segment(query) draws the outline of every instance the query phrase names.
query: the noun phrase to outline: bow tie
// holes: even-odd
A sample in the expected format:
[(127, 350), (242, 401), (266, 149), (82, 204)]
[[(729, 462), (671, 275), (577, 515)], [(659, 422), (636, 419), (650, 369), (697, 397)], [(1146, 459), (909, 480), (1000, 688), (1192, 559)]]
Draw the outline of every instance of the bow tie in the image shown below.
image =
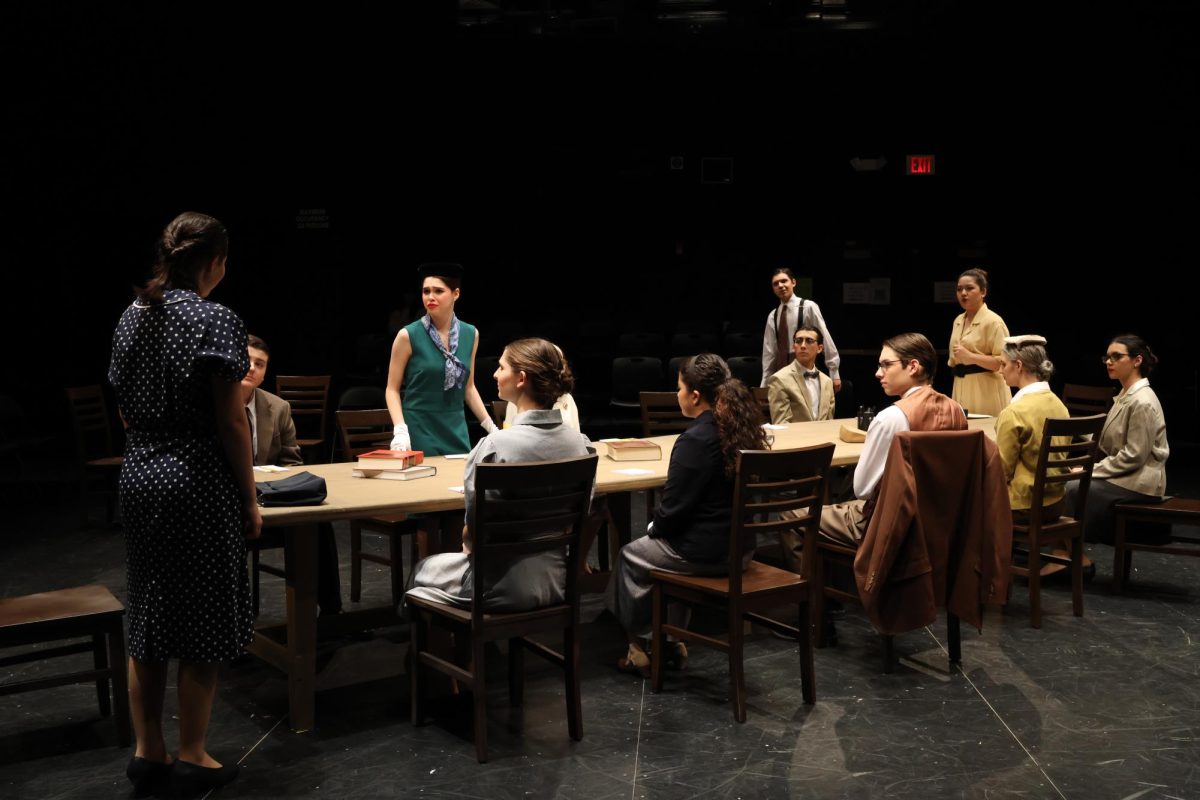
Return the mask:
[(818, 377), (819, 373), (816, 369), (811, 371), (804, 371), (803, 376), (807, 379), (814, 379)]

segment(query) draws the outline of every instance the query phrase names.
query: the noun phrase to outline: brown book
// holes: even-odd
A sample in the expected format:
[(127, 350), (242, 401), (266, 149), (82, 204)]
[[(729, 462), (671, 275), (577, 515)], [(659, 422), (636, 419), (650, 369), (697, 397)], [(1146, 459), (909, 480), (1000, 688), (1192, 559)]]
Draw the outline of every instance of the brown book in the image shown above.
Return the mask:
[(661, 460), (661, 449), (659, 445), (653, 442), (645, 440), (623, 440), (607, 442), (608, 458), (619, 461), (642, 461)]
[(358, 468), (376, 470), (403, 470), (423, 463), (424, 451), (379, 449), (359, 455), (357, 460)]
[(378, 469), (358, 467), (352, 471), (352, 476), (360, 478), (370, 478), (390, 480), (409, 480), (433, 476), (437, 471), (435, 465), (417, 465), (402, 469)]

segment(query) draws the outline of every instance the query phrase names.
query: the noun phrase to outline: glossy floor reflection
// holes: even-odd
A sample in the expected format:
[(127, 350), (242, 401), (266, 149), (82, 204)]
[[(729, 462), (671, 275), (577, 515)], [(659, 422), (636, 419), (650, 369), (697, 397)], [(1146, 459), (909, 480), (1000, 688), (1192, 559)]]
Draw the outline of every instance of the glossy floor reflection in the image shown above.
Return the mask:
[[(1008, 611), (988, 615), (982, 635), (964, 630), (963, 669), (948, 669), (943, 624), (898, 638), (901, 666), (892, 676), (881, 673), (881, 644), (863, 617), (851, 609), (838, 624), (840, 645), (816, 653), (818, 702), (809, 708), (801, 700), (795, 651), (782, 641), (757, 633), (748, 644), (749, 718), (735, 724), (728, 702), (726, 661), (720, 654), (696, 648), (685, 672), (669, 674), (662, 694), (650, 693), (648, 682), (612, 669), (623, 648), (615, 624), (590, 597), (584, 653), (584, 739), (576, 744), (567, 737), (561, 673), (529, 656), (525, 707), (509, 709), (502, 651), (489, 651), (490, 763), (475, 763), (466, 697), (442, 696), (426, 726), (411, 727), (403, 662), (408, 637), (402, 627), (322, 644), (316, 731), (294, 735), (286, 721), (286, 684), (279, 672), (248, 658), (224, 669), (211, 730), (210, 748), (219, 758), (243, 761), (240, 780), (213, 796), (230, 797), (728, 798), (749, 797), (842, 798), (1193, 798), (1200, 792), (1200, 560), (1137, 554), (1132, 592), (1120, 598), (1109, 594), (1112, 549), (1092, 545), (1099, 573), (1087, 587), (1084, 618), (1073, 618), (1065, 584), (1047, 589), (1043, 629), (1029, 628), (1026, 587), (1017, 585)], [(98, 717), (93, 687), (77, 686), (0, 698), (0, 797), (97, 798), (130, 796), (123, 770), (131, 751), (116, 747), (112, 722)], [(0, 594), (12, 595), (97, 581), (124, 594), (123, 540), (119, 529), (81, 529), (70, 500), (49, 495), (41, 505), (54, 510), (17, 519), (0, 546)], [(381, 569), (368, 564), (364, 603), (382, 603), (388, 589)], [(265, 614), (278, 614), (282, 600), (279, 581), (264, 576)], [(0, 678), (33, 677), (45, 669), (37, 664), (7, 668)], [(338, 526), (341, 554), (348, 553), (347, 529)], [(348, 566), (343, 571), (343, 595), (348, 598)]]

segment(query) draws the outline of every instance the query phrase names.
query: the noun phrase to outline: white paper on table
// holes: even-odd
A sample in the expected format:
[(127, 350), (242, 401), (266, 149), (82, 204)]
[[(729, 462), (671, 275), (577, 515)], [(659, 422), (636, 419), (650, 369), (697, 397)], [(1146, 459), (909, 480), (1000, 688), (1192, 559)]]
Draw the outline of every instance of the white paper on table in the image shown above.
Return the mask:
[(761, 427), (767, 430), (786, 430), (789, 426), (786, 424), (778, 424), (765, 423)]
[(652, 470), (637, 468), (626, 468), (622, 469), (613, 470), (613, 473), (634, 476), (654, 474)]
[(253, 467), (254, 471), (265, 473), (274, 473), (287, 472), (288, 468), (275, 465), (262, 465)]
[(449, 460), (459, 460), (466, 459), (469, 454), (450, 454), (442, 456)]
[(460, 485), (458, 486), (453, 486), (447, 487), (450, 491), (462, 494), (464, 493), (464, 486)]

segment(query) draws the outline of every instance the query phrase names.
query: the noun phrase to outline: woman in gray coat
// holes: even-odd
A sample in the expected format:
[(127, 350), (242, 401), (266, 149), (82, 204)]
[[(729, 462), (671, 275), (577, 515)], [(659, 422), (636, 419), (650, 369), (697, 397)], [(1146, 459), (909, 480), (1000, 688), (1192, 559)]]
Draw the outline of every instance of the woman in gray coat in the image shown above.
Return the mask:
[[(556, 460), (586, 455), (590, 444), (586, 436), (564, 423), (560, 412), (552, 407), (559, 397), (573, 389), (573, 377), (557, 346), (543, 339), (530, 338), (514, 341), (505, 348), (494, 376), (500, 398), (516, 404), (518, 413), (511, 427), (494, 430), (477, 443), (467, 459), (464, 475), (466, 518), (469, 522), (476, 499), (475, 470), (478, 463), (506, 463)], [(562, 552), (546, 552), (528, 556), (514, 563), (507, 572), (490, 586), (483, 601), (486, 610), (517, 612), (561, 603), (565, 600), (566, 555)], [(469, 528), (463, 527), (463, 552), (434, 554), (421, 561), (414, 570), (409, 595), (463, 607), (471, 606), (472, 581), (471, 542)]]

